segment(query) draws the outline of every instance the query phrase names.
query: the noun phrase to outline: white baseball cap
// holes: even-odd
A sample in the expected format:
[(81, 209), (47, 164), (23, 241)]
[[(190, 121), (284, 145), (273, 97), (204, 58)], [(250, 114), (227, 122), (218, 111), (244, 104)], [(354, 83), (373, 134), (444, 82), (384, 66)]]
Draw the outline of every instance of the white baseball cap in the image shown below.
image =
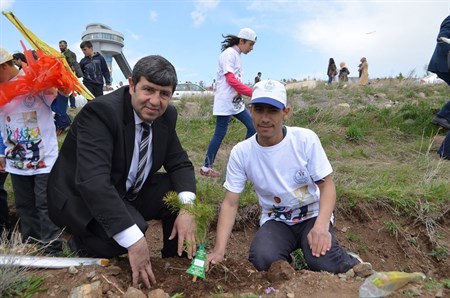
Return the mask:
[(256, 42), (257, 38), (255, 31), (249, 28), (244, 28), (240, 30), (238, 35), (236, 36), (239, 38), (245, 39), (248, 40), (255, 42)]
[(5, 49), (0, 47), (0, 64), (2, 64), (8, 61), (13, 60), (13, 56), (6, 50)]
[(264, 80), (255, 84), (253, 87), (252, 97), (249, 103), (250, 105), (255, 104), (268, 104), (273, 106), (279, 109), (285, 109), (287, 102), (287, 96), (285, 86), (281, 83), (277, 81), (273, 80)]

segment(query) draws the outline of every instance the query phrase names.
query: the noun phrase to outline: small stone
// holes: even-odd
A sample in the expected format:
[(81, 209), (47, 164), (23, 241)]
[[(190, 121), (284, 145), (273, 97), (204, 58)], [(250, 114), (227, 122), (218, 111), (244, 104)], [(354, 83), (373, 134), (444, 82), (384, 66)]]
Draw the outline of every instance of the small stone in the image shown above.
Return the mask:
[(442, 298), (444, 297), (443, 292), (443, 288), (442, 288), (438, 290), (435, 295), (435, 298)]
[(101, 287), (99, 281), (96, 282), (91, 284), (85, 284), (72, 289), (68, 297), (71, 298), (88, 298), (101, 297), (102, 293)]
[(295, 294), (293, 293), (287, 293), (287, 297), (290, 298), (295, 298)]
[(125, 298), (146, 298), (146, 295), (141, 291), (140, 290), (133, 287), (129, 287), (126, 292), (122, 297)]
[(68, 273), (71, 274), (77, 274), (78, 272), (78, 268), (77, 270), (74, 266), (70, 266), (68, 269)]
[(170, 297), (169, 294), (165, 293), (162, 289), (156, 289), (151, 291), (147, 294), (147, 297), (150, 298), (168, 298)]
[(273, 282), (289, 280), (295, 276), (295, 271), (294, 269), (287, 261), (283, 260), (280, 260), (273, 262), (267, 273), (267, 277), (269, 281)]
[(116, 266), (112, 266), (108, 267), (108, 272), (107, 270), (108, 275), (116, 276), (117, 275), (121, 273), (122, 271), (122, 269), (120, 267)]
[(346, 278), (350, 278), (348, 279), (353, 278), (354, 278), (355, 274), (354, 270), (352, 269), (351, 269), (349, 270), (344, 274), (348, 277)]
[(421, 290), (416, 287), (411, 287), (409, 290), (410, 293), (414, 296), (422, 296), (422, 294), (423, 294)]
[(88, 277), (86, 278), (90, 279), (94, 278), (96, 273), (94, 269), (93, 271), (91, 271), (85, 275)]
[(355, 275), (362, 277), (366, 277), (371, 275), (375, 272), (374, 271), (371, 264), (367, 262), (362, 262), (364, 263), (360, 263), (354, 266), (353, 268)]

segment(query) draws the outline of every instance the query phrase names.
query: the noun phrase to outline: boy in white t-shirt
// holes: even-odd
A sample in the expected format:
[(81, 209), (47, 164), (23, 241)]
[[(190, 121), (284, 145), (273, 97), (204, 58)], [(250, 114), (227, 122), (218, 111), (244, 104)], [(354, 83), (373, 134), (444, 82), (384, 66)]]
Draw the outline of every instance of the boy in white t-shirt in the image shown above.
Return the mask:
[[(62, 249), (61, 229), (56, 226), (48, 217), (47, 200), (47, 182), (50, 171), (58, 155), (58, 146), (52, 112), (50, 107), (57, 94), (56, 87), (40, 92), (31, 92), (27, 94), (18, 94), (8, 102), (0, 106), (0, 127), (5, 149), (0, 154), (0, 171), (4, 170), (10, 174), (15, 197), (15, 206), (20, 219), (22, 237), (24, 242), (36, 242), (43, 245), (45, 253), (60, 253)], [(0, 47), (0, 86), (5, 83), (14, 81), (26, 74), (14, 66), (11, 55), (4, 49)]]
[(360, 262), (340, 247), (332, 228), (336, 196), (335, 186), (331, 176), (332, 168), (318, 137), (313, 131), (304, 128), (283, 126), (283, 122), (288, 116), (290, 108), (287, 104), (286, 89), (282, 83), (271, 80), (265, 80), (254, 85), (250, 111), (257, 134), (239, 143), (232, 149), (227, 168), (226, 180), (223, 186), (228, 190), (221, 206), (217, 228), (216, 244), (212, 253), (208, 254), (207, 263), (219, 264), (224, 258), (226, 245), (232, 231), (238, 207), (239, 198), (247, 180), (252, 181), (262, 209), (259, 229), (252, 242), (248, 258), (259, 271), (267, 271), (273, 262), (279, 260), (291, 261), (290, 254), (297, 249), (302, 249), (308, 268), (314, 271), (326, 271), (334, 273), (346, 272)]

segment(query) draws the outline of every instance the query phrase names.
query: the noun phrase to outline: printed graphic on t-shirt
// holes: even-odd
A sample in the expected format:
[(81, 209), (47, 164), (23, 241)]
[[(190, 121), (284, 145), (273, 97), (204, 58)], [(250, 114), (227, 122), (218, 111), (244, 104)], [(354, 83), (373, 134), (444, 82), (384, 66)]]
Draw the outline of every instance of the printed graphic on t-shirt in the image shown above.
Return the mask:
[(38, 125), (36, 111), (5, 115), (6, 124), (7, 142), (8, 149), (6, 152), (6, 159), (10, 166), (22, 170), (37, 169), (46, 167), (44, 160), (44, 156), (40, 156), (44, 151), (44, 145), (42, 142), (42, 138), (40, 129)]
[(233, 106), (235, 110), (239, 110), (244, 104), (244, 100), (243, 100), (241, 95), (239, 94), (234, 97), (232, 103), (233, 101)]
[(275, 196), (273, 199), (273, 204), (267, 213), (269, 218), (276, 220), (294, 223), (300, 222), (315, 216), (318, 210), (316, 206), (314, 197), (308, 192), (306, 184), (290, 193), (284, 194), (281, 196)]

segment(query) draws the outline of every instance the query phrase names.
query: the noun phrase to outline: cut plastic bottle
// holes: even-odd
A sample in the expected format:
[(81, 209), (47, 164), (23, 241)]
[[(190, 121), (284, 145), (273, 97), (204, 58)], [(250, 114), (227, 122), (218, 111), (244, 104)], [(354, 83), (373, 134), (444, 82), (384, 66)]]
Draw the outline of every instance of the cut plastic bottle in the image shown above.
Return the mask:
[(359, 297), (362, 298), (385, 297), (410, 282), (419, 282), (425, 280), (426, 276), (422, 273), (418, 272), (410, 273), (393, 271), (391, 272), (376, 272), (367, 278), (361, 286), (359, 290)]

